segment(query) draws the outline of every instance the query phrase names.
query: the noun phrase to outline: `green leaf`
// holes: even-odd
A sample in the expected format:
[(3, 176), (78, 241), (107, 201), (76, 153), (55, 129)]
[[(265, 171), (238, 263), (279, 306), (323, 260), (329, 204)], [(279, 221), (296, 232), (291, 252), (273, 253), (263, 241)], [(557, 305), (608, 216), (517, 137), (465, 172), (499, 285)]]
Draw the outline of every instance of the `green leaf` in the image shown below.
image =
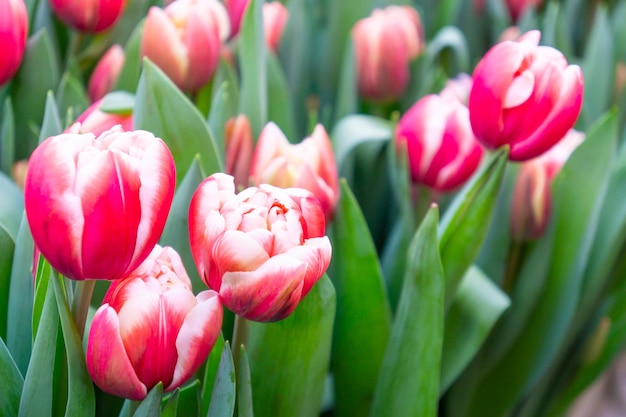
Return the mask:
[(332, 285), (327, 276), (323, 276), (314, 286), (292, 314), (284, 320), (272, 323), (250, 323), (249, 336), (247, 348), (250, 365), (254, 410), (254, 414), (258, 416), (289, 417), (293, 416), (306, 417), (318, 416), (322, 400), (325, 379), (330, 361), (332, 330), (335, 311), (335, 293)]
[(6, 174), (11, 175), (14, 162), (15, 162), (15, 126), (13, 106), (10, 96), (7, 96), (2, 110), (2, 120), (0, 132), (0, 170)]
[(214, 139), (206, 123), (198, 111), (182, 92), (174, 85), (160, 69), (147, 59), (144, 59), (144, 67), (137, 90), (134, 114), (134, 122), (135, 128), (148, 130), (164, 140), (172, 152), (176, 164), (177, 178), (177, 184), (184, 178), (196, 155), (200, 155), (200, 159), (202, 171), (208, 175), (223, 170), (223, 163)]
[(509, 297), (488, 278), (479, 268), (472, 266), (465, 275), (459, 286), (445, 319), (440, 389), (442, 394), (465, 368), (478, 351), (492, 328), (501, 315), (511, 304)]
[(254, 417), (253, 409), (250, 368), (246, 351), (244, 345), (240, 345), (239, 365), (237, 369), (237, 399), (238, 417)]
[(229, 342), (225, 342), (214, 385), (207, 417), (232, 417), (234, 412), (235, 404), (235, 394), (236, 390), (235, 375), (235, 371)]
[(6, 340), (9, 302), (9, 290), (10, 286), (11, 270), (15, 245), (14, 241), (5, 228), (0, 225), (0, 339)]
[(223, 59), (220, 63), (213, 82), (214, 90), (210, 110), (208, 116), (208, 123), (214, 135), (221, 156), (225, 154), (225, 126), (228, 120), (236, 116), (238, 112), (238, 98), (239, 94), (236, 77), (229, 65)]
[(295, 135), (293, 108), (291, 96), (285, 75), (276, 56), (269, 52), (266, 57), (267, 61), (268, 121), (273, 121), (279, 126), (286, 136), (292, 142), (297, 142), (300, 140)]
[(349, 38), (344, 54), (338, 88), (338, 93), (335, 111), (335, 122), (351, 114), (357, 113), (359, 100), (357, 85), (357, 75), (356, 60), (353, 42)]
[(391, 329), (391, 314), (376, 250), (363, 216), (356, 200), (346, 182), (341, 180), (341, 196), (333, 222), (333, 282), (336, 292), (337, 306), (334, 330), (332, 360), (331, 366), (334, 377), (335, 397), (334, 414), (338, 416), (368, 415), (385, 349)]
[(163, 408), (161, 412), (161, 417), (176, 417), (176, 413), (178, 404), (178, 398), (181, 389), (177, 388), (167, 401)]
[(146, 397), (141, 402), (135, 411), (132, 417), (157, 417), (161, 415), (161, 407), (163, 388), (162, 382), (158, 382), (150, 391)]
[(41, 128), (39, 135), (39, 143), (43, 142), (46, 138), (60, 134), (63, 130), (63, 126), (60, 117), (54, 95), (51, 91), (48, 91), (46, 98), (45, 110)]
[(176, 406), (176, 417), (197, 417), (199, 414), (199, 397), (200, 381), (196, 379), (191, 383), (186, 385), (182, 388), (178, 388), (175, 393), (177, 397)]
[(105, 95), (101, 103), (99, 110), (108, 113), (122, 115), (124, 116), (132, 114), (135, 103), (135, 95), (124, 91), (115, 91)]
[(89, 105), (89, 101), (84, 87), (80, 81), (74, 75), (67, 71), (63, 76), (57, 90), (57, 104), (61, 114), (65, 114), (69, 111), (71, 111), (75, 118), (83, 112)]
[(24, 381), (21, 374), (2, 339), (0, 337), (0, 390), (2, 394), (0, 397), (0, 415), (7, 416), (16, 416), (19, 408), (20, 398)]
[(121, 90), (134, 93), (138, 87), (138, 83), (140, 79), (141, 71), (141, 56), (140, 52), (141, 44), (141, 39), (143, 31), (143, 21), (137, 25), (124, 47), (125, 58), (123, 67), (117, 80), (113, 90)]
[(204, 378), (201, 393), (201, 416), (207, 416), (214, 386), (220, 363), (224, 347), (224, 337), (220, 334), (207, 359), (204, 371)]
[(487, 233), (493, 212), (495, 207), (507, 160), (508, 152), (505, 148), (493, 153), (490, 158), (481, 169), (463, 188), (457, 195), (443, 217), (440, 229), (439, 247), (446, 278), (446, 309), (450, 305), (457, 287), (464, 274), (476, 258)]
[(239, 112), (247, 115), (250, 121), (255, 138), (259, 133), (268, 120), (268, 87), (267, 82), (268, 74), (266, 50), (264, 34), (262, 10), (263, 0), (251, 0), (246, 8), (242, 21), (239, 37), (239, 59), (241, 71), (241, 84), (239, 104)]
[(444, 314), (444, 276), (437, 246), (438, 209), (434, 205), (427, 214), (415, 235), (409, 250), (409, 265), (387, 348), (385, 354), (373, 402), (371, 416), (398, 416), (433, 417), (437, 416)]

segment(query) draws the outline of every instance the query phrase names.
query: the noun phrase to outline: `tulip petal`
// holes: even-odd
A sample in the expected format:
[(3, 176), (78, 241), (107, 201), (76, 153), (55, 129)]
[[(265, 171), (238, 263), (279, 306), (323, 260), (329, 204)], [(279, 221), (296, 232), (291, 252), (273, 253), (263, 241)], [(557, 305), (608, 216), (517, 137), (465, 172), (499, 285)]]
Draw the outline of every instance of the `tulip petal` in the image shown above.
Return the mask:
[(319, 280), (329, 267), (332, 254), (332, 249), (330, 241), (327, 236), (320, 238), (314, 238), (306, 240), (304, 245), (294, 247), (285, 254), (301, 261), (307, 265), (302, 292), (302, 298), (306, 296), (315, 283)]
[(261, 244), (245, 233), (237, 230), (228, 230), (214, 243), (212, 256), (216, 264), (220, 275), (232, 271), (254, 271), (269, 259), (269, 255)]

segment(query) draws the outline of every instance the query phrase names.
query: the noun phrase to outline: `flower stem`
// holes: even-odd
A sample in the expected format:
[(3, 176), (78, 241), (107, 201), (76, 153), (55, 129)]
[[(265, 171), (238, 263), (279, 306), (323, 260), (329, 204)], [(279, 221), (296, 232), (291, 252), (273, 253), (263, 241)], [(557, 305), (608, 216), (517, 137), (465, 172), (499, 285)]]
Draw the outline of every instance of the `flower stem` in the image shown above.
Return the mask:
[(507, 262), (505, 268), (505, 274), (502, 281), (502, 288), (507, 294), (511, 294), (518, 272), (522, 257), (523, 248), (523, 244), (519, 242), (512, 242), (509, 247), (507, 258)]
[(236, 314), (235, 319), (232, 344), (232, 353), (235, 369), (238, 369), (239, 365), (239, 360), (241, 345), (246, 345), (248, 341), (249, 331), (249, 324), (250, 324), (248, 320)]
[(77, 281), (71, 309), (79, 335), (81, 339), (84, 333), (86, 320), (95, 284), (95, 280), (85, 280), (83, 281)]

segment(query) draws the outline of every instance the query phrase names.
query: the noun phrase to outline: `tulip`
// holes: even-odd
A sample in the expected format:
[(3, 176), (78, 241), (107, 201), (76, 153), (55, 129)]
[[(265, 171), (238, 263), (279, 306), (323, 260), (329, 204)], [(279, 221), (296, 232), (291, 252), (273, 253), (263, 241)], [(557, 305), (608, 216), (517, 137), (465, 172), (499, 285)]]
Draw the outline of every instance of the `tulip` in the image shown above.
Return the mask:
[(24, 54), (28, 33), (28, 17), (26, 7), (23, 0), (5, 0), (0, 2), (0, 48), (2, 52), (0, 55), (0, 87), (14, 76), (20, 65)]
[(133, 128), (133, 118), (132, 113), (124, 114), (117, 114), (104, 112), (100, 110), (102, 103), (102, 98), (92, 104), (87, 110), (80, 115), (76, 121), (79, 125), (77, 127), (79, 133), (92, 133), (97, 136), (117, 125), (119, 125), (123, 131), (131, 131)]
[(466, 182), (479, 166), (483, 151), (473, 134), (469, 121), (468, 109), (455, 97), (447, 98), (436, 95), (428, 95), (419, 100), (399, 120), (396, 133), (396, 144), (406, 146), (408, 156), (409, 166), (412, 182), (422, 184), (438, 191), (451, 191)]
[(237, 187), (246, 188), (249, 182), (249, 173), (252, 154), (253, 143), (252, 130), (249, 120), (245, 115), (240, 115), (235, 118), (231, 118), (227, 123), (225, 129), (226, 165), (226, 172), (234, 176)]
[(263, 4), (263, 18), (266, 44), (271, 51), (277, 53), (285, 26), (288, 18), (288, 10), (283, 4), (278, 1), (268, 2)]
[(249, 0), (222, 0), (227, 10), (230, 22), (231, 32), (231, 37), (235, 37), (239, 32), (243, 17), (248, 5)]
[(116, 44), (109, 48), (100, 60), (94, 69), (89, 80), (87, 93), (91, 103), (100, 99), (110, 92), (116, 83), (125, 61), (125, 54), (123, 49), (120, 45)]
[(539, 157), (521, 164), (515, 184), (511, 206), (510, 228), (513, 239), (517, 241), (524, 241), (538, 239), (544, 233), (549, 221), (551, 210), (551, 183), (574, 150), (584, 141), (584, 133), (572, 130), (560, 142), (547, 152)]
[(166, 73), (179, 88), (185, 91), (196, 91), (210, 80), (216, 69), (219, 61), (221, 44), (227, 37), (230, 29), (226, 9), (216, 0), (179, 0), (172, 3), (165, 8), (151, 7), (145, 22), (141, 43), (141, 56), (147, 57)]
[(505, 0), (505, 2), (512, 20), (515, 22), (529, 9), (540, 6), (543, 0)]
[(31, 155), (25, 185), (25, 203), (26, 215), (35, 244), (53, 267), (67, 277), (78, 280), (91, 279), (119, 279), (135, 269), (149, 254), (161, 235), (172, 202), (176, 177), (173, 157), (164, 142), (147, 131), (122, 132), (120, 128), (114, 128), (97, 137), (91, 133), (79, 134), (74, 127), (70, 132), (48, 138), (39, 145)]
[(325, 226), (324, 214), (316, 198), (308, 191), (301, 189), (282, 189), (266, 184), (246, 189), (235, 195), (234, 178), (221, 172), (210, 176), (201, 183), (191, 200), (189, 215), (189, 227), (191, 251), (200, 276), (208, 287), (218, 292), (224, 305), (233, 312), (249, 320), (264, 322), (280, 320), (288, 316), (328, 268), (331, 256), (331, 246), (328, 237), (324, 236)]
[(470, 120), (476, 137), (487, 147), (493, 149), (506, 145), (510, 147), (509, 159), (516, 161), (524, 161), (538, 156), (552, 147), (572, 128), (581, 110), (583, 94), (583, 76), (579, 66), (567, 64), (565, 57), (558, 51), (551, 47), (539, 46), (540, 32), (532, 31), (523, 35), (518, 42), (507, 41), (502, 42), (491, 48), (478, 64), (473, 75), (473, 85), (469, 99)]
[(397, 100), (405, 90), (410, 78), (409, 63), (421, 53), (424, 48), (424, 36), (420, 17), (416, 10), (407, 6), (390, 6), (384, 9), (375, 9), (369, 17), (358, 21), (352, 30), (352, 38), (355, 46), (356, 62), (356, 67), (358, 71), (358, 87), (360, 95), (365, 99), (381, 102)]
[(331, 216), (339, 197), (338, 175), (332, 145), (325, 129), (320, 123), (316, 126), (311, 136), (306, 138), (300, 144), (290, 144), (284, 134), (276, 124), (270, 122), (265, 126), (260, 135), (253, 155), (250, 176), (252, 184), (257, 185), (265, 183), (284, 188), (292, 187), (303, 188), (313, 193), (319, 200), (328, 220)]
[(470, 75), (463, 73), (459, 73), (456, 78), (447, 80), (443, 90), (439, 94), (442, 98), (449, 99), (455, 99), (462, 103), (462, 104), (466, 106), (468, 101), (469, 96), (472, 86), (472, 78)]
[(84, 32), (102, 32), (114, 25), (122, 14), (126, 1), (124, 0), (85, 0), (81, 1), (69, 0), (49, 0), (50, 5), (55, 14), (61, 21), (79, 31)]
[(103, 304), (95, 313), (89, 335), (86, 354), (87, 368), (96, 385), (108, 393), (133, 400), (142, 400), (150, 389), (161, 381), (166, 392), (176, 389), (193, 375), (207, 358), (220, 332), (223, 315), (222, 306), (216, 292), (207, 289), (194, 297), (190, 282), (179, 255), (171, 248), (157, 245), (147, 259), (134, 271), (124, 278), (113, 283), (104, 297)]

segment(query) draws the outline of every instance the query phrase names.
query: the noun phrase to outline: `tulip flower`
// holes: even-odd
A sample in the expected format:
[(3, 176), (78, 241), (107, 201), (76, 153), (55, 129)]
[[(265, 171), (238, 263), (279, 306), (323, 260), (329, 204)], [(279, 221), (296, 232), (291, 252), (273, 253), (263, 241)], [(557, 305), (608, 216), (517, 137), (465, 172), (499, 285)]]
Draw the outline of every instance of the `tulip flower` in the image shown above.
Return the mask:
[(246, 188), (249, 182), (249, 173), (252, 155), (253, 142), (252, 129), (248, 118), (244, 115), (240, 115), (235, 118), (231, 118), (227, 123), (225, 129), (226, 165), (226, 172), (234, 176), (237, 187)]
[(288, 10), (281, 2), (277, 1), (263, 3), (263, 16), (265, 36), (266, 44), (271, 51), (277, 53), (285, 26), (288, 18)]
[(28, 33), (28, 17), (26, 7), (23, 0), (5, 0), (0, 2), (0, 48), (2, 52), (0, 55), (0, 87), (14, 76), (20, 66), (23, 56), (26, 44)]
[(512, 20), (515, 22), (529, 9), (540, 6), (543, 0), (504, 0), (507, 7)]
[(266, 184), (246, 189), (236, 195), (233, 177), (217, 172), (202, 182), (192, 198), (189, 213), (189, 230), (192, 255), (201, 277), (208, 287), (218, 292), (224, 305), (233, 312), (249, 320), (264, 322), (280, 320), (288, 316), (328, 268), (331, 256), (330, 240), (325, 235), (325, 218), (319, 202), (310, 192), (302, 189), (282, 189)]
[(360, 95), (365, 99), (381, 102), (397, 100), (405, 90), (410, 78), (409, 63), (421, 53), (424, 48), (424, 36), (420, 17), (416, 10), (408, 6), (389, 6), (384, 9), (375, 9), (369, 17), (358, 21), (352, 30), (352, 38), (354, 43), (356, 58), (356, 67), (358, 71), (358, 87)]
[(338, 175), (332, 145), (325, 129), (320, 123), (316, 126), (311, 136), (306, 138), (300, 144), (290, 144), (284, 134), (276, 124), (270, 122), (265, 126), (260, 135), (253, 155), (250, 176), (252, 184), (257, 185), (265, 183), (284, 188), (293, 187), (303, 188), (313, 193), (319, 200), (328, 220), (331, 216), (339, 197)]
[(510, 147), (509, 159), (516, 161), (524, 161), (538, 156), (554, 146), (573, 126), (581, 110), (583, 95), (583, 78), (580, 66), (568, 65), (564, 56), (554, 48), (538, 45), (541, 32), (531, 31), (523, 35), (518, 42), (506, 41), (498, 44), (489, 50), (478, 64), (473, 75), (473, 84), (469, 99), (470, 120), (476, 137), (487, 147), (493, 149), (506, 145)]
[(510, 228), (512, 237), (517, 241), (524, 241), (538, 239), (544, 233), (549, 221), (551, 209), (551, 183), (574, 150), (584, 141), (585, 134), (571, 129), (561, 141), (547, 152), (539, 157), (528, 161), (521, 164), (515, 184), (511, 206)]
[(122, 14), (127, 0), (85, 0), (81, 1), (69, 0), (48, 0), (53, 11), (60, 20), (66, 24), (81, 32), (102, 32), (114, 25)]
[(409, 162), (409, 168), (413, 182), (425, 185), (437, 191), (449, 191), (458, 187), (468, 180), (478, 167), (483, 153), (482, 149), (472, 132), (467, 108), (455, 97), (445, 98), (438, 95), (428, 95), (419, 100), (399, 120), (396, 133), (396, 143), (406, 145)]
[(243, 17), (248, 5), (250, 0), (222, 0), (225, 6), (229, 16), (231, 31), (231, 37), (235, 37), (239, 32)]
[(172, 202), (176, 177), (173, 157), (164, 142), (147, 131), (122, 132), (118, 126), (97, 137), (92, 133), (78, 134), (75, 126), (70, 132), (48, 138), (39, 145), (31, 155), (25, 185), (25, 203), (26, 215), (35, 244), (53, 267), (67, 277), (78, 280), (91, 279), (118, 279), (132, 271), (148, 256), (160, 237)]
[(104, 297), (103, 304), (96, 312), (91, 325), (86, 354), (87, 368), (96, 385), (108, 393), (133, 400), (142, 400), (157, 383), (162, 382), (165, 392), (172, 391), (187, 381), (198, 369), (207, 358), (221, 330), (223, 311), (217, 292), (208, 289), (194, 296), (190, 282), (179, 255), (171, 248), (157, 245), (147, 259), (134, 271), (124, 278), (113, 283)]
[(147, 57), (166, 73), (179, 88), (185, 91), (196, 91), (210, 80), (216, 69), (219, 61), (221, 44), (228, 36), (230, 29), (226, 9), (216, 0), (179, 0), (172, 3), (165, 8), (151, 7), (145, 22), (141, 43), (141, 57)]
[(439, 94), (442, 98), (449, 99), (455, 99), (459, 101), (466, 106), (468, 102), (469, 94), (471, 90), (472, 86), (472, 77), (469, 75), (464, 73), (460, 73), (453, 79), (447, 80), (445, 86)]
[(80, 115), (76, 121), (79, 125), (77, 128), (79, 133), (92, 133), (97, 136), (117, 125), (119, 125), (123, 131), (131, 131), (133, 128), (133, 118), (132, 113), (124, 114), (116, 114), (104, 112), (100, 110), (102, 103), (102, 98), (92, 104), (87, 110)]
[(116, 44), (109, 48), (107, 52), (102, 57), (94, 69), (89, 80), (87, 93), (90, 100), (94, 102), (100, 99), (110, 92), (116, 83), (125, 61), (125, 54), (123, 49), (120, 45)]

